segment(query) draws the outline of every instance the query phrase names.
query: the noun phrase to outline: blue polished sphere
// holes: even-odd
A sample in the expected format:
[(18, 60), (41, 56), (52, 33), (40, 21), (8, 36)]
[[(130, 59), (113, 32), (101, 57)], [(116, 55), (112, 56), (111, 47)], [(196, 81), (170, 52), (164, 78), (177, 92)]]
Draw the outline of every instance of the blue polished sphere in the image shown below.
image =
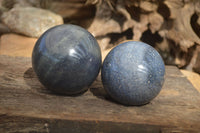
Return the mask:
[(164, 80), (165, 71), (165, 67), (162, 59), (158, 52), (152, 47), (146, 43), (133, 41), (130, 41), (120, 44), (110, 51), (110, 52), (106, 57), (104, 61), (102, 70), (101, 74), (104, 87), (107, 92), (113, 99), (122, 104), (127, 105), (141, 105), (145, 104), (149, 102), (158, 95), (162, 87)]
[(88, 86), (90, 86), (97, 76), (99, 72), (101, 65), (101, 53), (100, 48), (95, 38), (86, 30), (78, 26), (69, 24), (67, 25), (60, 25), (52, 28), (46, 31), (38, 40), (35, 45), (32, 55), (32, 65), (35, 72), (40, 82), (48, 89), (56, 93), (70, 95), (77, 94), (87, 90)]

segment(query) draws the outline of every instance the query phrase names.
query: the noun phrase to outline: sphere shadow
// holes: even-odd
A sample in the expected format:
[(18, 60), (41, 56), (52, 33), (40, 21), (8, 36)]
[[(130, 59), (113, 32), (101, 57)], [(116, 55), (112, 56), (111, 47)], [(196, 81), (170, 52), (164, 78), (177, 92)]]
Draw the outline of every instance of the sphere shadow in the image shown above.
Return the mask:
[(90, 87), (91, 94), (92, 92), (95, 97), (96, 95), (96, 97), (107, 101), (121, 106), (130, 107), (139, 107), (144, 106), (150, 104), (150, 102), (140, 105), (129, 105), (123, 104), (115, 100), (111, 97), (110, 97), (103, 87), (97, 88), (93, 88), (95, 87), (91, 88)]
[(103, 86), (101, 78), (101, 71), (100, 73), (96, 79), (90, 87), (90, 92), (95, 96), (100, 99), (105, 100), (112, 103), (119, 105), (127, 106), (129, 105), (124, 105), (115, 100), (111, 97), (110, 96), (106, 91)]
[(79, 96), (85, 93), (87, 90), (84, 91), (77, 94), (71, 95), (66, 95), (53, 92), (44, 87), (40, 82), (37, 77), (37, 76), (34, 71), (32, 67), (30, 68), (29, 68), (25, 71), (23, 76), (24, 78), (25, 83), (29, 86), (30, 86), (31, 90), (38, 93), (43, 94), (54, 95), (61, 96), (65, 96), (74, 97)]
[(97, 98), (104, 99), (107, 97), (108, 97), (108, 95), (106, 91), (104, 90), (103, 85), (101, 79), (101, 71), (100, 71), (94, 82), (90, 85), (90, 91), (93, 95), (97, 97)]
[[(72, 95), (66, 95), (53, 92), (44, 87), (39, 81), (32, 67), (30, 68), (29, 68), (25, 71), (23, 76), (24, 78), (25, 83), (29, 86), (30, 86), (31, 90), (37, 93), (42, 94), (58, 96), (69, 97), (75, 97), (83, 95), (84, 93), (88, 91), (88, 89), (80, 93)], [(125, 105), (118, 102), (109, 96), (109, 95), (105, 90), (102, 83), (101, 78), (100, 74), (89, 88), (89, 91), (95, 96), (100, 99), (105, 100), (112, 103), (122, 106), (127, 106), (125, 107), (134, 106), (132, 105)], [(143, 105), (136, 105), (136, 107), (144, 106), (145, 105), (150, 103), (147, 103)]]
[(96, 79), (90, 87), (90, 92), (95, 96), (98, 98), (103, 99), (101, 100), (105, 100), (112, 103), (123, 106), (128, 107), (139, 107), (144, 106), (150, 104), (150, 102), (140, 105), (129, 105), (123, 104), (115, 100), (108, 94), (104, 88), (103, 83), (102, 85), (101, 75), (101, 71), (100, 73)]
[(115, 104), (121, 105), (123, 104), (121, 104), (110, 97), (106, 91), (105, 91), (103, 87), (98, 88), (92, 87), (91, 86), (90, 91), (94, 96), (95, 96), (100, 99), (105, 100), (107, 101)]

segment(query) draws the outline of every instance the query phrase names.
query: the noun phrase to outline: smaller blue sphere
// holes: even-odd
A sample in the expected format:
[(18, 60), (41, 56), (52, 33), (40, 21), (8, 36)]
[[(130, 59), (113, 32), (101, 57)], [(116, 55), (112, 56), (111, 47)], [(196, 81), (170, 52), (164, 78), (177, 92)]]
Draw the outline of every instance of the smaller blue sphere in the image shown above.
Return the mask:
[(71, 95), (77, 94), (83, 92), (88, 89), (88, 88), (96, 78), (100, 70), (101, 64), (101, 53), (100, 48), (95, 38), (86, 30), (78, 26), (69, 24), (67, 25), (62, 25), (56, 26), (46, 31), (38, 40), (35, 45), (32, 55), (32, 65), (35, 72), (40, 82), (48, 89), (56, 93), (62, 94)]
[(165, 66), (163, 61), (161, 57), (157, 51), (151, 46), (147, 44), (142, 42), (132, 41), (127, 41), (129, 42), (122, 43), (117, 46), (113, 49), (110, 52), (106, 57), (104, 61), (102, 70), (101, 74), (104, 87), (107, 92), (113, 99), (122, 104), (127, 105), (143, 105), (148, 103), (158, 95), (162, 87), (164, 80), (165, 70)]

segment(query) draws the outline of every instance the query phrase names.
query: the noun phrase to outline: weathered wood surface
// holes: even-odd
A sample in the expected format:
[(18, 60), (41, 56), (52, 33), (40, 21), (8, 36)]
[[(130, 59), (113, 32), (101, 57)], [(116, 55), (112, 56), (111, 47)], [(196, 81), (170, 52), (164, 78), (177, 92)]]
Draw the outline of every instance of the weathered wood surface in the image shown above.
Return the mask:
[(0, 59), (0, 132), (4, 133), (7, 132), (51, 132), (108, 132), (150, 132), (154, 133), (167, 132), (200, 132), (200, 94), (182, 74), (176, 67), (166, 66), (166, 79), (161, 93), (152, 101), (147, 105), (135, 107), (133, 106), (124, 106), (116, 103), (109, 98), (103, 90), (99, 76), (97, 79), (87, 92), (81, 95), (72, 97), (55, 95), (51, 93), (42, 86), (37, 79), (31, 67), (31, 59), (23, 57), (16, 57), (2, 56), (1, 54)]

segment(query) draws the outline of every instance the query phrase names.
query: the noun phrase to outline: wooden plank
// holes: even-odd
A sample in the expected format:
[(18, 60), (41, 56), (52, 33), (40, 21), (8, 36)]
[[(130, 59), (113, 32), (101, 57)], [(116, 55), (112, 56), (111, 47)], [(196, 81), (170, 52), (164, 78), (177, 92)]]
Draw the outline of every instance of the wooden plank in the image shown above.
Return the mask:
[(35, 43), (37, 40), (36, 38), (32, 38), (21, 35), (11, 33), (9, 34), (5, 34), (0, 37), (1, 38), (0, 43), (0, 55), (18, 56), (29, 57), (33, 56), (32, 55), (32, 50), (35, 44)]
[(48, 91), (40, 84), (31, 67), (31, 58), (19, 57), (0, 56), (0, 132), (67, 132), (136, 132), (151, 132), (155, 133), (162, 132), (196, 132), (200, 131), (200, 94), (182, 74), (176, 67), (170, 66), (166, 66), (166, 79), (161, 93), (152, 101), (148, 104), (143, 106), (124, 106), (114, 102), (108, 97), (103, 89), (100, 78), (99, 76), (87, 92), (79, 96), (69, 97), (71, 96), (63, 96), (55, 95)]
[(187, 78), (192, 84), (196, 89), (196, 90), (200, 92), (200, 75), (197, 73), (186, 70), (184, 70), (182, 69), (181, 71)]

